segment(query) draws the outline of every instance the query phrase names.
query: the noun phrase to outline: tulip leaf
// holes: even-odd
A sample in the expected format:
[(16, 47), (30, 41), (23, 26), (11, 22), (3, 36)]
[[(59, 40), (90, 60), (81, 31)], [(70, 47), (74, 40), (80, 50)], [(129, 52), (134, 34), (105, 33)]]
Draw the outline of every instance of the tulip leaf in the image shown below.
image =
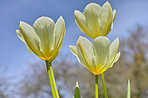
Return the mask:
[(78, 82), (76, 82), (75, 93), (75, 97), (73, 98), (82, 98), (80, 96), (80, 92)]
[(127, 98), (131, 98), (130, 91), (130, 80), (128, 80), (128, 84), (127, 93)]

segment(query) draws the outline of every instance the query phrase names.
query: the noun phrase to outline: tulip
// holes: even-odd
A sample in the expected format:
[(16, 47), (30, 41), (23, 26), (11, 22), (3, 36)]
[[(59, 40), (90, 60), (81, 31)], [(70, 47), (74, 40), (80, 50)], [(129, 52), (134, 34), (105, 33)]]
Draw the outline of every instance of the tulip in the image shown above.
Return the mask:
[(87, 39), (84, 37), (82, 37), (80, 36), (77, 42), (76, 47), (70, 45), (70, 49), (71, 51), (77, 58), (80, 63), (81, 64), (89, 70), (95, 75), (98, 75), (102, 73), (108, 69), (110, 67), (112, 67), (115, 62), (117, 62), (120, 56), (120, 52), (118, 52), (119, 44), (119, 40), (117, 37), (110, 46), (110, 42), (108, 38), (103, 36), (98, 37), (94, 39), (92, 43)]
[(54, 98), (59, 98), (58, 90), (57, 90), (55, 81), (51, 62), (56, 58), (59, 53), (59, 51), (62, 45), (64, 36), (65, 36), (65, 22), (63, 18), (61, 17), (58, 19), (56, 23), (54, 23), (54, 22), (51, 18), (47, 17), (41, 17), (37, 19), (33, 25), (34, 26), (30, 26), (30, 25), (26, 23), (21, 21), (19, 26), (19, 30), (16, 30), (16, 32), (19, 38), (26, 44), (28, 51), (36, 55), (40, 58), (42, 59), (46, 62), (47, 70), (49, 78), (49, 81), (53, 97)]
[(69, 47), (71, 51), (77, 58), (81, 65), (82, 65), (92, 72), (95, 76), (95, 94), (96, 98), (98, 98), (98, 76), (100, 73), (102, 77), (102, 81), (104, 92), (105, 98), (109, 98), (108, 97), (106, 89), (105, 81), (103, 72), (105, 72), (108, 68), (112, 67), (115, 62), (117, 62), (120, 56), (120, 52), (118, 52), (119, 44), (119, 40), (117, 37), (110, 46), (110, 42), (108, 38), (104, 36), (101, 36), (94, 39), (92, 43), (87, 39), (84, 37), (82, 37), (80, 36), (77, 42), (76, 46), (72, 46), (70, 45)]
[(62, 42), (65, 35), (65, 24), (64, 20), (61, 15), (61, 17), (57, 20), (56, 24), (51, 18), (47, 17), (41, 17), (37, 19), (33, 25), (33, 27), (28, 24), (24, 22), (20, 21), (19, 30), (16, 30), (16, 32), (19, 38), (26, 44), (28, 51), (36, 55), (40, 58), (44, 60), (44, 61), (48, 61), (51, 62), (56, 58), (59, 53), (59, 51), (61, 47), (63, 42)]
[(112, 10), (111, 6), (108, 1), (101, 7), (100, 5), (99, 5), (95, 3), (91, 3), (86, 6), (83, 13), (79, 12), (81, 11), (75, 10), (74, 14), (75, 18), (75, 20), (77, 24), (81, 30), (81, 31), (85, 33), (90, 37), (93, 39), (95, 39), (97, 37), (102, 36), (106, 36), (111, 30), (113, 26), (113, 23), (115, 19), (116, 15), (116, 10)]

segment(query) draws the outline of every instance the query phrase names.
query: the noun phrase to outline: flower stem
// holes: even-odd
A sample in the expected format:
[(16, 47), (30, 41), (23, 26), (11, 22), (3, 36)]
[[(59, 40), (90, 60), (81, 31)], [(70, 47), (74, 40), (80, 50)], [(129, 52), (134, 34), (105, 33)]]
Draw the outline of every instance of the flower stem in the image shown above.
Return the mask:
[(95, 94), (96, 98), (98, 98), (98, 75), (95, 75)]
[(52, 67), (52, 63), (51, 65), (52, 62), (46, 61), (46, 65), (49, 79), (49, 83), (50, 83), (51, 90), (53, 97), (54, 98), (59, 98), (59, 95), (57, 90), (55, 81)]
[(106, 87), (105, 83), (104, 74), (105, 73), (101, 73), (102, 81), (104, 92), (105, 98), (108, 98)]

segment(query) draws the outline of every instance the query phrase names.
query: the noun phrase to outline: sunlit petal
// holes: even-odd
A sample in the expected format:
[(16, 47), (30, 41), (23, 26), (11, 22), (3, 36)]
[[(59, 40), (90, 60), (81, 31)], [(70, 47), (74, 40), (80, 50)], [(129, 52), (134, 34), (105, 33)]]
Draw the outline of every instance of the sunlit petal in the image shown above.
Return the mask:
[(57, 20), (57, 21), (55, 25), (54, 31), (55, 37), (54, 49), (58, 49), (59, 50), (63, 42), (63, 39), (65, 35), (65, 22), (62, 16)]
[(33, 25), (33, 27), (35, 30), (40, 40), (40, 49), (43, 53), (46, 58), (48, 58), (50, 54), (52, 49), (53, 49), (54, 45), (54, 40), (55, 42), (54, 36), (55, 36), (53, 32), (54, 28), (54, 24), (55, 25), (53, 20), (51, 18), (47, 17), (41, 17), (37, 19)]
[(75, 20), (77, 24), (80, 28), (82, 32), (85, 32), (88, 36), (93, 37), (90, 30), (88, 28), (86, 22), (85, 16), (79, 11), (75, 10), (74, 14), (75, 18)]
[(113, 22), (115, 20), (116, 14), (116, 10), (114, 8), (113, 13)]
[(115, 59), (114, 59), (112, 64), (111, 64), (110, 68), (114, 66), (112, 65), (117, 62), (119, 60), (120, 56), (120, 52), (116, 54)]
[(106, 36), (109, 32), (111, 30), (112, 20), (112, 9), (108, 1), (102, 6), (99, 19), (101, 23), (101, 34), (102, 36)]
[(100, 23), (99, 19), (98, 21), (99, 13), (101, 9), (100, 5), (93, 3), (91, 3), (87, 5), (84, 10), (84, 13), (83, 13), (86, 18), (86, 22), (87, 26), (88, 27), (90, 31), (89, 35), (92, 35), (94, 39), (95, 37), (100, 35)]
[(20, 22), (20, 27), (19, 25), (20, 31), (21, 32), (22, 32), (23, 37), (26, 43), (31, 50), (32, 51), (37, 55), (39, 56), (43, 56), (41, 52), (40, 53), (39, 42), (39, 38), (36, 33), (35, 31), (31, 26), (24, 22)]
[(77, 56), (77, 51), (75, 46), (70, 45), (69, 47), (71, 52), (76, 56)]
[(119, 46), (119, 39), (117, 37), (112, 43), (109, 48), (109, 59), (107, 65), (109, 66), (106, 66), (107, 68), (110, 67), (114, 60), (117, 54)]
[(109, 54), (109, 50), (110, 42), (108, 38), (102, 36), (100, 37), (96, 37), (98, 38), (94, 39), (93, 43), (93, 47), (94, 55), (96, 58), (95, 57), (95, 62), (97, 66), (105, 66), (108, 60)]
[(89, 40), (85, 38), (80, 36), (77, 42), (76, 48), (77, 50), (77, 55), (81, 62), (84, 63), (86, 68), (91, 69), (93, 69), (89, 66), (93, 64), (92, 63), (93, 54), (92, 45), (90, 41)]
[(28, 50), (30, 52), (34, 54), (35, 54), (29, 47), (26, 43), (23, 37), (21, 32), (19, 31), (21, 30), (16, 30), (16, 33), (19, 38), (25, 43)]

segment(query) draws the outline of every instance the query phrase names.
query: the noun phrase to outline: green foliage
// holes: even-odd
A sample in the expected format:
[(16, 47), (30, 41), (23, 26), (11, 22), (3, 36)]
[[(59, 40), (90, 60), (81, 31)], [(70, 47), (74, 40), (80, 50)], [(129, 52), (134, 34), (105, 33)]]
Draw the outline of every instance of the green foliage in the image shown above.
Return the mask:
[(130, 80), (128, 80), (128, 84), (127, 93), (127, 98), (131, 98), (130, 91)]
[(128, 84), (127, 91), (127, 98), (131, 98), (131, 93), (130, 84), (130, 80), (128, 80)]
[(76, 82), (75, 93), (75, 97), (73, 98), (81, 98), (80, 93), (78, 82)]

